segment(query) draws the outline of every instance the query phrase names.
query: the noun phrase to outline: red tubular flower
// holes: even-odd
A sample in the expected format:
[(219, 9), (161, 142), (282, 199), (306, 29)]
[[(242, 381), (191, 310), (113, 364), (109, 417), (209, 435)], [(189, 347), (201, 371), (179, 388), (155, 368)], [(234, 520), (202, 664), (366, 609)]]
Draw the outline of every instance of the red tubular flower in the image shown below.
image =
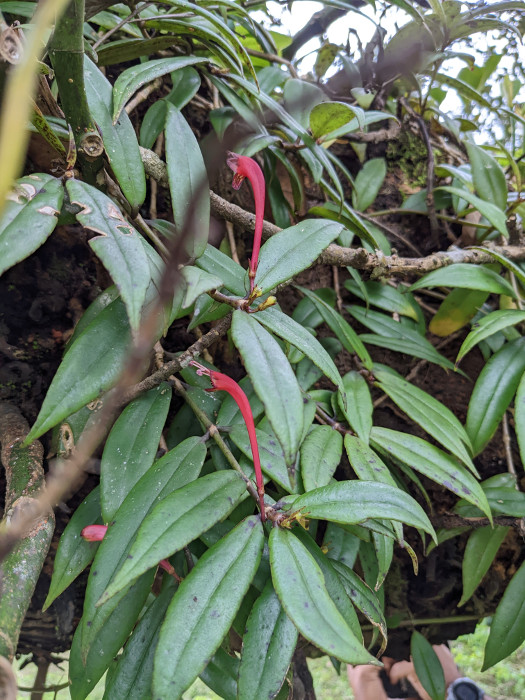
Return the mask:
[(250, 290), (250, 295), (253, 291), (254, 287), (254, 281), (256, 273), (261, 242), (264, 213), (265, 197), (265, 182), (263, 173), (259, 165), (254, 159), (231, 152), (229, 152), (227, 160), (228, 166), (233, 170), (234, 174), (232, 185), (234, 189), (239, 189), (245, 177), (249, 180), (253, 191), (255, 204), (255, 215), (256, 217), (253, 250), (249, 268)]
[(210, 370), (196, 361), (193, 361), (189, 364), (197, 368), (197, 374), (208, 376), (212, 382), (213, 388), (207, 391), (216, 391), (220, 390), (225, 391), (230, 394), (235, 401), (240, 410), (248, 431), (249, 439), (253, 458), (259, 502), (261, 514), (261, 520), (264, 522), (266, 518), (264, 500), (264, 484), (263, 480), (258, 447), (253, 416), (248, 398), (240, 386), (233, 379), (226, 375), (216, 371)]

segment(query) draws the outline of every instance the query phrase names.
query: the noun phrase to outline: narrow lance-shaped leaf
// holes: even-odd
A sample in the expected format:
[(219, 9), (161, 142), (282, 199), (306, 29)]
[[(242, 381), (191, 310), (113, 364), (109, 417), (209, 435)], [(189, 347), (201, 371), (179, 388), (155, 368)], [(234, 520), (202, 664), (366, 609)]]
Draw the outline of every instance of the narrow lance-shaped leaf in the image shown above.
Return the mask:
[(339, 404), (350, 426), (365, 443), (368, 443), (370, 431), (372, 426), (372, 418), (373, 408), (370, 390), (366, 381), (362, 375), (354, 371), (350, 371), (343, 377), (344, 393), (339, 395)]
[(505, 310), (497, 310), (490, 313), (473, 324), (473, 329), (467, 336), (463, 342), (456, 358), (456, 365), (460, 362), (463, 357), (479, 343), (486, 338), (504, 329), (525, 321), (525, 311), (509, 309)]
[(327, 485), (331, 480), (341, 459), (343, 442), (341, 434), (329, 426), (320, 425), (313, 427), (311, 431), (307, 436), (301, 447), (301, 474), (305, 490), (310, 491), (316, 488)]
[(462, 606), (470, 599), (492, 564), (497, 553), (510, 528), (499, 526), (493, 528), (489, 526), (475, 529), (470, 535), (466, 545), (462, 565), (463, 592), (458, 607)]
[(474, 207), (482, 216), (486, 218), (493, 227), (506, 238), (508, 237), (508, 230), (507, 230), (505, 213), (491, 202), (487, 202), (474, 195), (467, 190), (449, 186), (441, 186), (439, 189), (455, 195), (466, 201)]
[[(260, 562), (264, 540), (263, 529), (258, 517), (252, 516), (242, 522), (206, 552), (182, 583), (168, 610), (161, 629), (154, 663), (153, 696), (159, 700), (177, 700), (203, 670), (208, 660), (218, 648), (227, 633)], [(183, 627), (178, 623), (184, 619)]]
[(439, 286), (452, 287), (458, 287), (464, 289), (471, 289), (506, 295), (516, 299), (516, 294), (509, 282), (488, 267), (463, 263), (457, 263), (440, 269), (434, 270), (425, 275), (419, 280), (408, 288), (408, 292), (423, 288), (431, 288)]
[(515, 401), (515, 429), (522, 462), (525, 465), (525, 372), (521, 378), (516, 392)]
[(485, 149), (472, 143), (467, 141), (465, 144), (471, 165), (474, 185), (479, 196), (486, 201), (492, 202), (501, 210), (505, 211), (507, 203), (507, 187), (505, 175), (503, 170), (496, 159), (491, 156)]
[(410, 648), (412, 658), (417, 676), (426, 692), (430, 695), (431, 700), (444, 700), (446, 687), (443, 668), (439, 659), (431, 644), (418, 632), (415, 631), (412, 634)]

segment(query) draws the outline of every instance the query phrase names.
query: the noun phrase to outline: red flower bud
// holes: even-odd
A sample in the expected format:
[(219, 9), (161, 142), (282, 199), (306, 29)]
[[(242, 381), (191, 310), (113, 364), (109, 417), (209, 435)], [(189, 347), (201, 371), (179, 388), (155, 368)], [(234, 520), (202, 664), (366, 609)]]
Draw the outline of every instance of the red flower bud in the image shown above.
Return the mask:
[(92, 542), (97, 542), (102, 541), (106, 533), (107, 529), (106, 525), (94, 525), (85, 526), (81, 532), (81, 536), (87, 541)]

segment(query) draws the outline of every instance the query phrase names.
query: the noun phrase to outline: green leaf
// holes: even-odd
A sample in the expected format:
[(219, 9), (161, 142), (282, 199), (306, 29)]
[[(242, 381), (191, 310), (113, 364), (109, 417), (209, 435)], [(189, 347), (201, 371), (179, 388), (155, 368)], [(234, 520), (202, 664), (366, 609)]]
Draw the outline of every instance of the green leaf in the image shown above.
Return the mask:
[(415, 436), (384, 428), (374, 427), (371, 433), (371, 444), (382, 452), (430, 478), (459, 496), (464, 498), (478, 507), (483, 511), (492, 522), (491, 511), (485, 495), (481, 487), (472, 475), (468, 472), (453, 458), (438, 448)]
[(355, 179), (354, 188), (352, 191), (352, 201), (353, 207), (359, 211), (364, 211), (374, 202), (386, 176), (386, 161), (382, 158), (374, 158), (365, 162)]
[(206, 449), (198, 437), (190, 437), (183, 441), (152, 466), (133, 488), (115, 515), (98, 550), (91, 571), (96, 571), (96, 575), (90, 575), (85, 593), (84, 610), (84, 619), (87, 624), (83, 625), (82, 644), (83, 648), (91, 647), (96, 641), (99, 631), (103, 629), (109, 617), (127, 594), (128, 587), (103, 606), (95, 607), (98, 601), (119, 568), (127, 559), (128, 552), (142, 521), (160, 500), (198, 477), (206, 455)]
[(141, 311), (151, 278), (149, 264), (143, 241), (137, 231), (128, 223), (112, 200), (98, 189), (78, 180), (69, 180), (66, 186), (72, 204), (78, 205), (82, 210), (76, 214), (77, 220), (85, 227), (99, 234), (88, 242), (110, 274), (125, 304), (132, 329), (137, 331), (140, 321)]
[(125, 308), (120, 297), (101, 311), (69, 348), (52, 381), (36, 421), (23, 444), (28, 444), (70, 415), (111, 387), (119, 376), (128, 350), (130, 339), (130, 328)]
[(349, 123), (354, 117), (357, 121), (360, 129), (364, 131), (364, 111), (359, 107), (351, 106), (345, 103), (339, 102), (325, 102), (315, 106), (310, 112), (309, 121), (310, 129), (314, 138), (317, 139), (338, 129)]
[(47, 174), (38, 173), (26, 176), (17, 180), (13, 190), (8, 194), (0, 222), (0, 275), (4, 273), (7, 269), (26, 258), (43, 244), (55, 228), (63, 200), (63, 187), (61, 181)]
[(525, 561), (512, 578), (497, 608), (491, 624), (490, 631), (486, 646), (482, 671), (486, 670), (511, 654), (525, 640), (525, 602), (523, 593), (525, 589)]
[[(284, 456), (282, 449), (275, 436), (256, 428), (256, 433), (262, 470), (268, 477), (283, 488), (288, 492), (293, 492), (294, 488), (291, 483)], [(248, 459), (253, 460), (251, 448), (246, 427), (244, 423), (235, 427), (229, 435), (234, 443)]]
[(171, 103), (167, 103), (166, 130), (166, 160), (173, 212), (173, 220), (179, 236), (184, 236), (185, 249), (191, 257), (198, 258), (205, 250), (208, 239), (210, 219), (210, 200), (208, 178), (201, 151), (192, 130), (180, 111), (175, 108)]
[(341, 459), (342, 451), (342, 437), (340, 433), (329, 426), (317, 425), (312, 428), (301, 447), (301, 457), (300, 461), (302, 481), (306, 492), (320, 487), (329, 484)]
[(445, 405), (423, 390), (389, 372), (375, 369), (374, 374), (379, 381), (378, 385), (394, 402), (403, 411), (429, 434), (464, 462), (473, 473), (478, 477), (477, 471), (472, 461), (470, 452), (472, 448), (467, 433), (457, 418)]
[(470, 437), (475, 455), (479, 454), (492, 438), (504, 414), (513, 398), (521, 378), (525, 370), (525, 338), (522, 337), (506, 344), (490, 358), (483, 368), (475, 384), (469, 403), (466, 424), (466, 431)]
[(525, 464), (525, 372), (521, 378), (516, 392), (515, 401), (515, 430), (519, 448), (522, 464)]
[(222, 471), (209, 474), (175, 491), (160, 501), (142, 521), (127, 558), (101, 599), (100, 605), (126, 587), (144, 572), (153, 567), (161, 560), (180, 550), (230, 513), (234, 509), (245, 490), (245, 484), (237, 474), (231, 471)]
[(91, 562), (95, 555), (99, 544), (95, 542), (88, 542), (81, 537), (81, 531), (85, 526), (93, 524), (102, 524), (100, 504), (100, 490), (97, 485), (82, 502), (73, 514), (61, 536), (53, 564), (53, 573), (48, 594), (41, 610), (45, 611), (51, 604), (80, 574)]
[(102, 511), (105, 523), (111, 521), (122, 503), (137, 481), (146, 473), (153, 463), (169, 408), (172, 393), (170, 384), (163, 383), (131, 402), (124, 410), (115, 423), (107, 439), (101, 461), (101, 497)]
[(445, 700), (445, 696), (446, 686), (443, 668), (439, 659), (431, 644), (419, 632), (415, 631), (411, 635), (410, 651), (415, 670), (418, 678), (421, 684), (432, 700)]
[(238, 700), (256, 700), (275, 697), (283, 684), (297, 643), (298, 633), (295, 627), (284, 611), (270, 581), (269, 580), (261, 595), (256, 602), (248, 619), (244, 636), (238, 682)]
[(449, 186), (442, 186), (436, 189), (451, 193), (466, 201), (484, 217), (488, 220), (490, 224), (506, 238), (508, 238), (508, 231), (506, 225), (506, 217), (504, 212), (491, 202), (487, 202), (474, 195), (467, 190)]
[(131, 122), (127, 114), (123, 113), (117, 123), (113, 124), (111, 113), (112, 101), (112, 86), (96, 65), (86, 56), (84, 56), (84, 73), (86, 94), (91, 114), (101, 132), (105, 150), (112, 169), (125, 196), (133, 208), (138, 208), (144, 201), (146, 194), (146, 186), (144, 169), (139, 150), (137, 138)]
[(516, 299), (516, 294), (509, 282), (496, 272), (484, 266), (461, 263), (456, 263), (443, 268), (432, 271), (409, 287), (409, 292), (422, 288), (431, 288), (439, 286), (455, 287), (486, 291), (497, 294), (503, 294)]
[(287, 614), (302, 635), (320, 649), (331, 656), (351, 664), (378, 663), (364, 648), (352, 632), (329, 595), (325, 583), (323, 573), (313, 557), (293, 533), (279, 528), (273, 528), (270, 537), (270, 559), (273, 583), (282, 605)]
[(303, 399), (296, 377), (287, 359), (276, 340), (251, 316), (237, 309), (233, 314), (231, 334), (234, 342), (239, 351), (255, 390), (264, 405), (266, 414), (274, 433), (281, 444), (288, 469), (292, 467), (303, 436)]
[(327, 100), (327, 96), (319, 86), (315, 85), (308, 81), (295, 78), (290, 78), (285, 84), (283, 89), (284, 105), (287, 112), (305, 129), (309, 126), (310, 114), (315, 106)]
[(359, 337), (345, 319), (327, 303), (312, 291), (302, 287), (298, 287), (303, 294), (312, 302), (322, 317), (324, 321), (334, 333), (348, 352), (357, 354), (359, 358), (365, 367), (371, 370), (373, 364), (369, 354)]
[(225, 700), (237, 700), (237, 681), (240, 663), (236, 655), (231, 656), (221, 647), (219, 647), (199, 677), (211, 690)]
[(182, 271), (182, 275), (186, 283), (186, 289), (184, 299), (182, 303), (182, 308), (186, 309), (192, 306), (192, 305), (200, 295), (208, 291), (221, 288), (223, 284), (222, 280), (218, 277), (210, 274), (203, 270), (194, 266), (185, 266)]
[(387, 625), (380, 601), (374, 592), (351, 568), (340, 561), (332, 561), (332, 565), (344, 586), (347, 593), (353, 603), (374, 626), (378, 628), (385, 640), (387, 635)]
[(523, 286), (525, 286), (525, 274), (519, 265), (512, 261), (508, 259), (503, 255), (496, 251), (482, 246), (473, 246), (473, 250), (478, 250), (491, 256), (505, 267), (514, 274)]
[[(410, 295), (405, 294), (400, 292), (398, 288), (393, 287), (388, 284), (383, 284), (379, 282), (368, 281), (364, 283), (362, 289), (359, 283), (352, 280), (346, 280), (344, 284), (345, 288), (360, 299), (383, 310), (393, 313), (397, 313), (417, 321), (418, 317), (414, 305), (410, 300)], [(401, 289), (407, 289), (402, 286)]]
[(470, 599), (490, 567), (498, 551), (510, 528), (499, 526), (493, 528), (488, 526), (476, 529), (470, 534), (465, 548), (462, 565), (463, 591), (458, 607), (462, 606)]
[(359, 437), (346, 434), (344, 438), (344, 444), (350, 464), (360, 480), (365, 481), (375, 481), (388, 484), (397, 488), (396, 482), (387, 467), (378, 455), (370, 448), (368, 444), (362, 441)]
[(245, 297), (246, 291), (245, 284), (246, 272), (241, 266), (219, 250), (211, 245), (207, 245), (202, 255), (197, 259), (196, 264), (200, 268), (215, 276), (219, 277), (223, 282), (225, 287), (231, 292), (241, 297)]
[(280, 284), (289, 280), (300, 272), (311, 266), (328, 245), (338, 237), (343, 229), (343, 225), (325, 220), (316, 220), (310, 219), (290, 228), (285, 229), (273, 236), (261, 247), (255, 282), (264, 294), (274, 289)]
[(467, 336), (463, 342), (456, 358), (456, 364), (479, 343), (486, 338), (504, 329), (525, 321), (525, 311), (515, 310), (496, 310), (481, 318), (477, 322), (473, 324), (473, 329)]
[(486, 201), (494, 203), (502, 211), (506, 211), (507, 201), (507, 185), (505, 175), (497, 160), (490, 155), (486, 150), (470, 142), (466, 142), (465, 144), (469, 157), (475, 188), (479, 196)]
[(308, 357), (338, 388), (343, 389), (343, 382), (335, 364), (329, 354), (316, 338), (306, 329), (292, 318), (275, 307), (271, 307), (255, 314), (256, 320), (277, 335), (294, 346)]
[(460, 96), (465, 98), (466, 100), (475, 102), (485, 107), (491, 111), (493, 111), (493, 105), (486, 98), (464, 81), (448, 75), (438, 73), (434, 75), (434, 79), (439, 83), (448, 85), (457, 91)]
[(372, 422), (373, 405), (369, 387), (366, 381), (362, 375), (355, 371), (350, 371), (343, 378), (344, 392), (339, 395), (339, 405), (350, 426), (365, 443), (368, 443)]
[(113, 700), (117, 698), (132, 698), (136, 700), (150, 700), (154, 655), (162, 622), (167, 608), (175, 592), (175, 583), (169, 583), (153, 601), (139, 621), (121, 656), (119, 656), (116, 668), (112, 670), (106, 682), (103, 700)]
[[(161, 630), (154, 665), (153, 694), (157, 700), (177, 700), (202, 671), (226, 635), (260, 562), (264, 540), (262, 525), (258, 516), (251, 516), (242, 522), (206, 552), (182, 583), (169, 608)], [(184, 619), (184, 626), (179, 624)]]
[(305, 517), (313, 519), (323, 519), (343, 524), (354, 524), (361, 523), (370, 518), (389, 519), (402, 522), (424, 530), (435, 538), (434, 530), (422, 508), (413, 498), (398, 488), (387, 484), (369, 481), (340, 481), (309, 492), (295, 499), (291, 507), (292, 512), (301, 511)]
[(430, 322), (429, 329), (433, 334), (442, 337), (450, 335), (464, 326), (477, 314), (489, 295), (489, 292), (456, 288), (449, 293)]
[(113, 87), (113, 124), (115, 124), (119, 118), (125, 105), (134, 93), (145, 84), (176, 70), (192, 65), (205, 62), (206, 58), (200, 58), (193, 56), (178, 56), (168, 58), (151, 60), (131, 67), (123, 71), (118, 77)]

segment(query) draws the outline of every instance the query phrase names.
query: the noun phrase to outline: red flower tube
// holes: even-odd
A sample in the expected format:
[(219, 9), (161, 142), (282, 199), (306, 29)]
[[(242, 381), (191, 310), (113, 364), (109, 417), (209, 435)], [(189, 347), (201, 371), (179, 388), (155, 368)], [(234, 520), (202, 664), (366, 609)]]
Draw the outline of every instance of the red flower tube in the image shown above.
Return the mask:
[(196, 361), (193, 361), (189, 364), (197, 368), (197, 374), (208, 376), (212, 382), (213, 388), (207, 391), (216, 391), (220, 390), (225, 391), (230, 394), (235, 401), (240, 410), (248, 431), (249, 439), (253, 458), (259, 502), (261, 514), (261, 520), (264, 522), (266, 518), (264, 500), (264, 486), (254, 422), (250, 404), (246, 395), (238, 383), (228, 376), (214, 370), (210, 370)]
[(232, 185), (234, 189), (239, 189), (244, 179), (248, 178), (253, 191), (255, 204), (255, 226), (253, 250), (249, 268), (250, 290), (250, 295), (253, 291), (254, 287), (254, 281), (256, 273), (261, 242), (264, 213), (265, 197), (265, 182), (263, 173), (259, 165), (254, 159), (231, 152), (229, 152), (227, 160), (228, 166), (233, 170), (234, 174)]

